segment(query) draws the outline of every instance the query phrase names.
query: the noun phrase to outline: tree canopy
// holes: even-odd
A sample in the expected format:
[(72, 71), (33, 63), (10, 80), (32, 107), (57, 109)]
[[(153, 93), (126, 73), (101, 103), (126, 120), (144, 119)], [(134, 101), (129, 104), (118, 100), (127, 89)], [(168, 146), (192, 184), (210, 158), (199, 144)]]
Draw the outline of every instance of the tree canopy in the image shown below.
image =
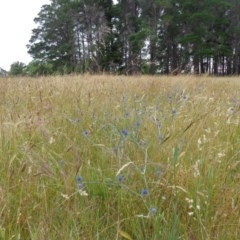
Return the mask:
[(94, 73), (104, 72), (130, 74), (143, 73), (153, 74), (158, 73), (166, 74), (183, 72), (206, 73), (218, 75), (240, 74), (240, 22), (239, 18), (240, 4), (237, 0), (122, 0), (115, 1), (108, 0), (51, 0), (49, 5), (43, 5), (38, 15), (35, 19), (36, 28), (32, 30), (32, 35), (28, 45), (28, 51), (34, 60), (31, 66), (37, 74), (68, 73), (76, 72), (81, 73), (87, 72)]

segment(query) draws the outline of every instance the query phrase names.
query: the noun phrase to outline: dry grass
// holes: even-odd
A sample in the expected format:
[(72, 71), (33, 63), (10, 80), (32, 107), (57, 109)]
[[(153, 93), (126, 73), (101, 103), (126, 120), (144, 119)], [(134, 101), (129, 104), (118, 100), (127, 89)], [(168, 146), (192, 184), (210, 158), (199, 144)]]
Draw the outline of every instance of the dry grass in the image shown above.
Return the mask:
[(240, 239), (239, 171), (240, 167), (239, 136), (240, 84), (238, 78), (220, 78), (185, 76), (163, 77), (137, 76), (133, 77), (94, 75), (60, 77), (0, 79), (0, 119), (1, 123), (0, 136), (1, 141), (0, 156), (0, 239), (192, 239)]

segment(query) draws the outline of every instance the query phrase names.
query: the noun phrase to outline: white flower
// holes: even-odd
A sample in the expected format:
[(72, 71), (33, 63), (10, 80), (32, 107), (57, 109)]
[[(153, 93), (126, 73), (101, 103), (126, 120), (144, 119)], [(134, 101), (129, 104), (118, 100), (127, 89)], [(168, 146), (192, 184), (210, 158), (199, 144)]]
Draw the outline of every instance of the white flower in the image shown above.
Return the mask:
[(88, 193), (84, 190), (80, 189), (78, 190), (80, 194), (80, 196), (88, 196)]
[(51, 138), (49, 140), (49, 144), (53, 144), (55, 141), (55, 140), (51, 135)]
[(61, 195), (65, 200), (69, 200), (70, 199), (69, 195), (61, 193)]

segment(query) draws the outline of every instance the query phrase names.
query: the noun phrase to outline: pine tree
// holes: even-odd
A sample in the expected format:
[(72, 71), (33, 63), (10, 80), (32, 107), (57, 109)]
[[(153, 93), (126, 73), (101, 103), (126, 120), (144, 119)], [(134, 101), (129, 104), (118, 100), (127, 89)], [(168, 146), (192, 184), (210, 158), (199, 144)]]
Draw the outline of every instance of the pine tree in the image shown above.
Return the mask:
[(31, 38), (28, 47), (28, 51), (36, 61), (37, 60), (44, 62), (49, 62), (54, 65), (55, 71), (66, 72), (70, 72), (74, 64), (74, 37), (73, 24), (71, 4), (69, 1), (57, 0), (52, 0), (51, 4), (43, 6), (37, 18), (35, 18), (35, 23), (38, 24), (38, 28), (33, 29)]

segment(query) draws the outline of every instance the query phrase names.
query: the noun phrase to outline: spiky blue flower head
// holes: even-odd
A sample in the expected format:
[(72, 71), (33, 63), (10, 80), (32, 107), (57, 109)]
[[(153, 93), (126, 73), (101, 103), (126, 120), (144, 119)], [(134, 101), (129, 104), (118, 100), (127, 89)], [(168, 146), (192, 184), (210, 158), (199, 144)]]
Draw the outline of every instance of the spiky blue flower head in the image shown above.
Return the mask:
[(155, 173), (156, 177), (161, 177), (162, 176), (162, 172), (159, 168), (158, 171), (157, 169)]
[(83, 178), (81, 176), (77, 176), (76, 179), (77, 183), (82, 183), (83, 182)]
[(84, 188), (84, 184), (82, 183), (78, 183), (78, 185), (77, 183), (78, 189), (83, 189)]
[(127, 137), (129, 134), (127, 130), (126, 129), (122, 129), (122, 131), (121, 132), (124, 137)]
[(138, 127), (140, 127), (140, 122), (138, 120), (136, 123), (137, 128)]
[(77, 176), (76, 178), (78, 189), (83, 189), (84, 188), (83, 179), (81, 176)]
[(118, 175), (117, 177), (117, 181), (121, 184), (124, 180), (124, 176), (122, 175)]
[(177, 112), (177, 110), (175, 109), (172, 110), (172, 115), (173, 117), (176, 116)]
[(83, 130), (83, 134), (86, 138), (87, 137), (89, 136), (89, 133), (86, 129), (84, 132)]
[(153, 215), (156, 214), (157, 210), (157, 208), (153, 207), (150, 209), (150, 213)]
[(143, 188), (145, 189), (142, 189), (141, 193), (142, 197), (145, 197), (149, 195), (149, 190), (147, 188)]

